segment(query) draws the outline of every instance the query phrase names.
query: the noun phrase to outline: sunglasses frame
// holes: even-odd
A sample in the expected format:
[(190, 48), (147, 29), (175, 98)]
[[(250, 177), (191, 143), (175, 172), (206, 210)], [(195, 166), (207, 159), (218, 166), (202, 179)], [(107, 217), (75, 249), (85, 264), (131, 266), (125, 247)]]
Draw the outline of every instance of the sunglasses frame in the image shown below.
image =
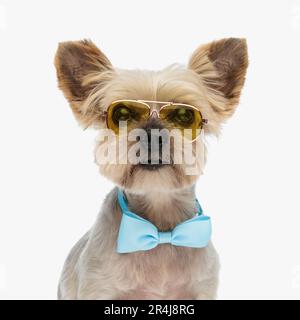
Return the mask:
[[(121, 99), (117, 100), (116, 100), (111, 103), (106, 111), (104, 111), (102, 115), (105, 117), (106, 123), (107, 128), (109, 128), (108, 123), (108, 112), (110, 107), (116, 103), (125, 102), (137, 102), (142, 104), (146, 106), (150, 111), (149, 118), (151, 117), (154, 112), (159, 119), (160, 117), (160, 111), (166, 107), (179, 105), (183, 106), (188, 107), (195, 110), (200, 113), (201, 119), (201, 130), (203, 129), (203, 125), (207, 124), (208, 123), (208, 119), (203, 118), (202, 115), (201, 111), (197, 108), (195, 106), (183, 103), (170, 102), (162, 101), (144, 100)], [(154, 109), (155, 110), (151, 110), (151, 108), (148, 103), (162, 104), (158, 111)], [(191, 142), (197, 140), (200, 135), (200, 133), (195, 139), (191, 140)]]

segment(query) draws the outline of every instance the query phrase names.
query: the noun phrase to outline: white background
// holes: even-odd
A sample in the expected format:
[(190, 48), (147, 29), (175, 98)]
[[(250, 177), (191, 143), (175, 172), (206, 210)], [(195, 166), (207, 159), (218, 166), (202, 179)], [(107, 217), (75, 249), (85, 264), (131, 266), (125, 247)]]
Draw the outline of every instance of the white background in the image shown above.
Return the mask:
[(0, 243), (0, 297), (7, 299), (55, 299), (58, 280), (63, 263), (71, 247), (93, 223), (105, 196), (113, 186), (99, 174), (92, 155), (96, 131), (82, 131), (77, 124), (62, 94), (57, 88), (53, 59), (58, 42), (90, 37), (106, 54), (114, 65), (123, 68), (159, 69), (174, 62), (186, 63), (190, 54), (200, 44), (224, 37), (247, 37), (249, 49), (250, 65), (240, 107), (230, 122), (225, 126), (220, 141), (211, 140), (207, 167), (198, 184), (197, 193), (206, 212), (212, 217), (214, 229), (213, 239), (220, 255), (222, 264), (219, 293), (219, 299), (275, 299), (300, 298), (300, 231), (299, 172), (300, 106), (299, 102), (300, 66), (300, 1), (203, 1), (147, 0), (67, 1), (0, 1)]

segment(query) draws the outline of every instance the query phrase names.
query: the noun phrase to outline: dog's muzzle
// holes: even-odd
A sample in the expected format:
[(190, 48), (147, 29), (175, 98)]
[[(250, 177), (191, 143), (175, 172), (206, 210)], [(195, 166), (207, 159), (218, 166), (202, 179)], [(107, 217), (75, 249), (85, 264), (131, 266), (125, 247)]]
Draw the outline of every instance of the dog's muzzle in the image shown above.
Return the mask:
[(156, 170), (162, 167), (167, 165), (171, 165), (170, 148), (170, 144), (168, 131), (160, 124), (158, 120), (154, 118), (147, 122), (143, 129), (147, 132), (147, 138), (143, 140), (140, 140), (141, 148), (144, 148), (144, 152), (147, 156), (146, 158), (141, 160), (141, 161), (138, 165), (142, 168), (146, 170)]

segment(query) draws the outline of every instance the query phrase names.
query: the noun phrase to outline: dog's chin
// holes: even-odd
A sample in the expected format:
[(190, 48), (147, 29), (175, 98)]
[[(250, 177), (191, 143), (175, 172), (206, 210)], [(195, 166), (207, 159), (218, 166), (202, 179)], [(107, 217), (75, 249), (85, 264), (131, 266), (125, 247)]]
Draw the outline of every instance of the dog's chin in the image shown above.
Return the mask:
[(165, 192), (187, 188), (195, 183), (199, 175), (187, 175), (183, 166), (179, 165), (163, 164), (152, 164), (122, 165), (118, 165), (100, 166), (100, 170), (101, 174), (122, 188), (129, 190), (135, 193), (143, 193), (156, 191)]

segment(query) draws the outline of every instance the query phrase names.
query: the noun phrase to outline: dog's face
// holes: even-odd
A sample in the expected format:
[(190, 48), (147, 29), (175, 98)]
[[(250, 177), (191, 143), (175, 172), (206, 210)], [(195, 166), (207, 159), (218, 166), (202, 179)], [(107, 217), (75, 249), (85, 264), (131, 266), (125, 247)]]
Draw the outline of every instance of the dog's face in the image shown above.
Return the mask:
[[(160, 71), (128, 70), (122, 70), (114, 68), (106, 56), (90, 41), (85, 41), (66, 42), (59, 45), (55, 60), (59, 85), (68, 100), (73, 111), (80, 124), (86, 127), (93, 126), (100, 129), (100, 135), (101, 139), (97, 142), (95, 155), (102, 174), (120, 186), (138, 192), (150, 191), (154, 188), (161, 191), (182, 188), (192, 185), (201, 173), (205, 164), (206, 151), (203, 139), (206, 134), (218, 134), (221, 124), (232, 115), (238, 103), (248, 64), (246, 43), (244, 39), (229, 38), (201, 46), (194, 51), (187, 66), (173, 65)], [(183, 135), (181, 130), (176, 130), (170, 134), (172, 127), (168, 121), (163, 121), (159, 115), (164, 106), (161, 102), (170, 102), (192, 106), (192, 119), (186, 115), (187, 111), (180, 107), (172, 112), (186, 121), (192, 121), (200, 114), (202, 118), (208, 120), (203, 126), (200, 135), (189, 141)], [(127, 127), (126, 134), (117, 133), (117, 139), (102, 139), (104, 130), (110, 121), (117, 120), (128, 119), (127, 112), (135, 112), (133, 107), (137, 100), (146, 100), (151, 102), (143, 103), (145, 108), (149, 107), (149, 116), (134, 122), (133, 126)], [(150, 155), (158, 153), (158, 163), (153, 164), (148, 158), (132, 162), (128, 161), (128, 154), (134, 150), (136, 155), (141, 153), (143, 148), (147, 150), (144, 154)], [(184, 149), (177, 146), (187, 143), (191, 151), (189, 157), (195, 159), (193, 166), (194, 170), (187, 171), (192, 163), (184, 160), (180, 163), (175, 161), (181, 153), (181, 158), (186, 160), (186, 156), (182, 155)], [(140, 136), (136, 141), (129, 137), (133, 129), (143, 129), (146, 134), (148, 144), (142, 143)], [(131, 105), (117, 106), (112, 113), (106, 111), (112, 107), (112, 103), (119, 100), (129, 100), (134, 101)], [(109, 149), (116, 149), (117, 161), (102, 161)], [(161, 158), (164, 141), (169, 141), (169, 161), (165, 161)], [(150, 142), (154, 139), (152, 133), (157, 134), (158, 130), (162, 130), (168, 139), (156, 139), (157, 145)], [(125, 151), (120, 147), (127, 144)]]

